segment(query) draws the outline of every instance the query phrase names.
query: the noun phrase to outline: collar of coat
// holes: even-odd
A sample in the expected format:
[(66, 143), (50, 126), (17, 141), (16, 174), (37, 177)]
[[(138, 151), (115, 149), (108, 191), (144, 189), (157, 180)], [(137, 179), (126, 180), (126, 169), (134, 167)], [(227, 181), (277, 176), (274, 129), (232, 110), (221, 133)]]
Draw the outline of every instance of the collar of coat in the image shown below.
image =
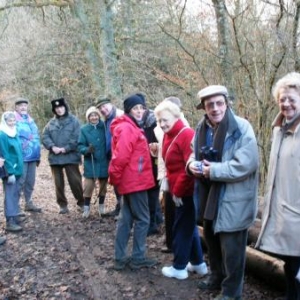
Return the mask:
[(282, 113), (280, 112), (275, 118), (272, 124), (272, 128), (276, 127), (280, 127), (286, 131), (284, 132), (287, 132), (294, 133), (296, 129), (300, 122), (300, 114), (291, 122), (290, 123), (286, 123), (286, 120)]

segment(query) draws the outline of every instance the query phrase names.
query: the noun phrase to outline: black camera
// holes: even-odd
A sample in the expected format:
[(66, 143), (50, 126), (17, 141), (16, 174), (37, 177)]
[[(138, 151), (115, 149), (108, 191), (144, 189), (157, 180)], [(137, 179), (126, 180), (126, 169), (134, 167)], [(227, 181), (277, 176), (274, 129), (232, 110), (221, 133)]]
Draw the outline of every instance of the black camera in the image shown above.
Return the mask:
[(214, 149), (212, 148), (214, 147), (204, 146), (200, 148), (200, 160), (204, 160), (204, 159), (209, 161), (214, 162), (218, 161), (218, 150)]

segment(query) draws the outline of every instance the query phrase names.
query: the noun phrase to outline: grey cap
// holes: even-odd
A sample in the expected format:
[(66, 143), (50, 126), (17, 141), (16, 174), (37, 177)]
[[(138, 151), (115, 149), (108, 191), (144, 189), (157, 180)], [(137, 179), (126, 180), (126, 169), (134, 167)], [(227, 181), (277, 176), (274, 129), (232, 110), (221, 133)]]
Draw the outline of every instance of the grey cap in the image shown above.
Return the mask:
[(196, 108), (199, 109), (204, 108), (203, 104), (203, 100), (209, 97), (217, 95), (223, 95), (227, 100), (228, 96), (228, 91), (226, 87), (221, 85), (211, 85), (202, 89), (198, 92), (197, 96), (200, 101)]
[(29, 102), (29, 100), (25, 98), (18, 98), (17, 100), (16, 98), (15, 105), (18, 105), (24, 103), (28, 104)]

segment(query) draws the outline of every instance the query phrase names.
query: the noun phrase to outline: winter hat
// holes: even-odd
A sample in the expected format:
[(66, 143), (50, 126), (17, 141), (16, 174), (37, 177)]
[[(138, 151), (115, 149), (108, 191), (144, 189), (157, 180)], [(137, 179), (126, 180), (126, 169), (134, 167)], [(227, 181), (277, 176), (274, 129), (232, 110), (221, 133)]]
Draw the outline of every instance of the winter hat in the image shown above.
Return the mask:
[(100, 116), (101, 118), (99, 110), (94, 106), (93, 106), (89, 108), (88, 108), (86, 112), (86, 120), (89, 121), (89, 118), (90, 114), (95, 113), (97, 113), (100, 119)]
[(15, 105), (18, 105), (24, 103), (28, 104), (29, 102), (29, 100), (24, 98), (19, 98), (15, 101)]
[(129, 96), (124, 100), (123, 104), (125, 113), (129, 113), (132, 108), (136, 105), (140, 104), (144, 106), (145, 108), (146, 104), (145, 101), (145, 97), (141, 94), (137, 93), (139, 94), (134, 94)]
[(199, 109), (203, 109), (204, 107), (203, 103), (206, 98), (217, 95), (224, 95), (226, 102), (228, 98), (228, 91), (226, 87), (221, 85), (210, 85), (205, 88), (201, 89), (198, 93), (197, 96), (200, 101), (196, 108)]
[(64, 106), (66, 108), (66, 112), (68, 111), (68, 107), (66, 103), (64, 98), (58, 98), (60, 99), (55, 99), (51, 101), (52, 108), (52, 112), (55, 113), (55, 108), (62, 106)]
[(111, 103), (111, 101), (110, 97), (107, 97), (99, 96), (96, 101), (96, 108), (100, 108), (103, 104), (110, 103)]

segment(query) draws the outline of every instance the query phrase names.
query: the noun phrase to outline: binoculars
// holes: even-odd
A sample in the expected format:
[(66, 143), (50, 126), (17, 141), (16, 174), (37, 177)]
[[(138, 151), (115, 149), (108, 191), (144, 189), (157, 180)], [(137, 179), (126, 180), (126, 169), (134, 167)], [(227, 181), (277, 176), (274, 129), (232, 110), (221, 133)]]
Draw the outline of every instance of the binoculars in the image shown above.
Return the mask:
[(214, 149), (212, 148), (214, 147), (204, 146), (200, 148), (200, 160), (204, 160), (203, 159), (213, 162), (218, 160), (218, 150)]

